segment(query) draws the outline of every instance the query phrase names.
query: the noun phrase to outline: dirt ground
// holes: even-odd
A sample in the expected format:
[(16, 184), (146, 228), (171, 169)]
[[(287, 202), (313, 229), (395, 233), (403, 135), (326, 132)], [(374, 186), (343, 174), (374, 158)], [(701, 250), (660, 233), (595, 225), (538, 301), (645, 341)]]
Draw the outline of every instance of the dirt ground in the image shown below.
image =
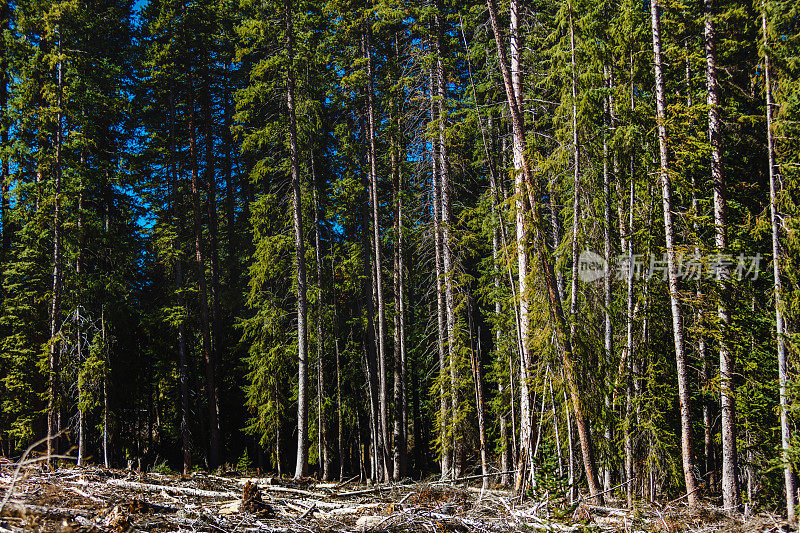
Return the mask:
[(730, 518), (709, 506), (690, 513), (681, 503), (663, 507), (649, 506), (630, 511), (617, 502), (603, 508), (582, 503), (565, 511), (546, 501), (523, 500), (510, 491), (496, 489), (480, 490), (480, 479), (457, 483), (415, 482), (374, 486), (359, 485), (353, 482), (333, 483), (242, 476), (234, 472), (229, 475), (195, 474), (183, 476), (89, 467), (49, 470), (40, 466), (17, 469), (11, 462), (0, 467), (0, 533), (28, 531), (59, 532), (271, 532), (414, 531), (434, 533), (474, 531), (497, 532), (507, 531), (688, 532), (730, 531), (735, 533), (786, 532), (795, 530), (777, 517), (763, 515), (747, 518)]

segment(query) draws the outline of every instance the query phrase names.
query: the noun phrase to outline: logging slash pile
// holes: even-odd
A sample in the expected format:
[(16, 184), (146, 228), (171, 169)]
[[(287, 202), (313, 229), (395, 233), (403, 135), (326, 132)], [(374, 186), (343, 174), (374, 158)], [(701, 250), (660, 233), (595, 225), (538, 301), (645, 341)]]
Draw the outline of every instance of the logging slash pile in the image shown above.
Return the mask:
[(301, 481), (263, 477), (258, 478), (197, 473), (186, 476), (86, 467), (49, 470), (40, 467), (18, 469), (0, 465), (0, 533), (31, 531), (80, 532), (320, 532), (355, 531), (359, 532), (414, 531), (433, 533), (476, 531), (494, 532), (509, 531), (625, 531), (737, 531), (743, 533), (791, 531), (781, 520), (765, 514), (748, 520), (731, 519), (709, 507), (690, 513), (680, 504), (662, 507), (654, 505), (632, 511), (622, 508), (593, 506), (584, 502), (556, 509), (551, 501), (522, 498), (509, 491), (471, 486), (467, 483), (419, 482), (366, 486), (353, 483), (321, 483), (310, 479)]

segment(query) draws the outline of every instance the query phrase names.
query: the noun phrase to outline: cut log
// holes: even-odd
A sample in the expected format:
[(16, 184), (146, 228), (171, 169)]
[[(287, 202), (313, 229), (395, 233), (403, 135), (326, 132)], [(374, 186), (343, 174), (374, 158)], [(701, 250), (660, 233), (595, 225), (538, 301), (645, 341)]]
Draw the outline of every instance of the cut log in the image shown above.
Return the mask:
[(129, 481), (117, 479), (111, 479), (106, 482), (110, 485), (137, 491), (150, 492), (165, 492), (169, 494), (179, 494), (196, 497), (219, 498), (236, 498), (239, 496), (231, 492), (211, 491), (178, 486), (156, 485)]
[(33, 516), (38, 516), (49, 519), (73, 519), (78, 516), (88, 517), (92, 517), (97, 513), (92, 511), (79, 509), (47, 507), (43, 506), (27, 504), (16, 500), (10, 500), (5, 503), (0, 516), (16, 516), (20, 517)]

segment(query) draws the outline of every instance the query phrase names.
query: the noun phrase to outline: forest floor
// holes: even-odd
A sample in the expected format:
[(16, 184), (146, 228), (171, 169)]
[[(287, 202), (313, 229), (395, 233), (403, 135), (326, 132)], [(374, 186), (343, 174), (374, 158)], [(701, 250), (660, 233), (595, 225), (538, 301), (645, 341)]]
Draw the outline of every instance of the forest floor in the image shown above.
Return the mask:
[(15, 469), (12, 464), (0, 465), (0, 533), (27, 531), (84, 532), (160, 532), (175, 531), (229, 533), (238, 532), (386, 532), (409, 531), (435, 533), (474, 531), (633, 532), (697, 532), (728, 531), (743, 533), (792, 531), (781, 519), (765, 514), (746, 519), (732, 519), (710, 506), (691, 513), (682, 504), (643, 507), (633, 511), (614, 506), (600, 507), (581, 503), (564, 511), (549, 503), (527, 499), (522, 501), (509, 490), (490, 489), (482, 492), (479, 485), (464, 483), (418, 482), (371, 486), (352, 483), (327, 483), (235, 475), (194, 474), (183, 476), (89, 467), (60, 468), (54, 471), (38, 468)]

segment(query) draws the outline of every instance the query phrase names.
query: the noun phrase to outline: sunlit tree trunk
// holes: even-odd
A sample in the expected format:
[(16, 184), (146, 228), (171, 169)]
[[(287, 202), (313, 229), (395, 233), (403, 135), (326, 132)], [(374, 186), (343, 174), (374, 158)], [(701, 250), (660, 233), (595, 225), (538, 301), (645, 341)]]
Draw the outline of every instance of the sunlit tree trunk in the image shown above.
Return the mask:
[[(446, 326), (445, 295), (444, 284), (441, 217), (440, 219), (441, 199), (439, 145), (439, 136), (430, 132), (432, 136), (430, 157), (431, 163), (431, 192), (432, 214), (434, 234), (437, 312), (437, 347), (438, 351), (440, 383), (439, 390), (439, 436), (441, 452), (440, 463), (442, 479), (448, 479), (451, 472), (451, 449), (448, 442), (447, 420), (450, 404), (443, 377), (447, 369)], [(437, 96), (437, 70), (435, 64), (431, 64), (429, 71), (429, 87), (430, 121), (433, 125), (438, 119), (438, 109), (435, 101)], [(431, 37), (431, 55), (436, 56), (435, 40)], [(432, 20), (430, 30), (432, 34), (435, 30), (435, 24)], [(436, 61), (434, 56), (432, 63)]]
[[(781, 440), (781, 459), (783, 464), (785, 496), (788, 520), (793, 524), (796, 520), (796, 487), (791, 463), (789, 459), (789, 449), (791, 445), (791, 436), (788, 412), (788, 367), (785, 337), (784, 307), (781, 266), (780, 229), (777, 204), (778, 188), (775, 165), (772, 110), (773, 102), (770, 58), (768, 44), (765, 48), (764, 64), (767, 131), (767, 146), (769, 169), (771, 235), (773, 256), (773, 263), (776, 333), (779, 385)], [(769, 42), (766, 8), (762, 5), (762, 30), (765, 43)]]
[(57, 404), (59, 363), (57, 334), (59, 327), (59, 310), (61, 294), (61, 236), (62, 232), (61, 223), (61, 167), (62, 129), (63, 113), (62, 109), (63, 79), (60, 30), (57, 29), (57, 42), (59, 58), (57, 65), (57, 84), (56, 121), (56, 146), (55, 163), (53, 171), (54, 177), (53, 251), (52, 287), (50, 313), (50, 332), (47, 413), (47, 464), (52, 465), (51, 456), (58, 452), (58, 434), (60, 430)]
[(461, 429), (456, 426), (458, 418), (457, 408), (459, 403), (458, 392), (458, 348), (456, 338), (455, 290), (454, 286), (455, 270), (455, 263), (451, 225), (452, 220), (450, 172), (446, 126), (447, 114), (446, 100), (447, 96), (447, 85), (443, 60), (444, 49), (443, 45), (444, 19), (441, 3), (437, 1), (437, 9), (435, 14), (436, 62), (436, 80), (439, 146), (439, 181), (442, 261), (447, 339), (446, 346), (450, 378), (451, 438), (449, 443), (451, 447), (451, 466), (453, 479), (460, 476), (462, 468)]
[(695, 473), (691, 427), (691, 412), (687, 365), (684, 349), (684, 327), (679, 298), (678, 273), (674, 243), (674, 229), (672, 209), (672, 190), (668, 167), (668, 152), (665, 109), (665, 87), (662, 68), (662, 47), (660, 31), (659, 6), (658, 0), (652, 0), (651, 5), (652, 42), (653, 46), (655, 78), (656, 104), (656, 113), (660, 153), (660, 168), (659, 172), (662, 190), (663, 208), (668, 269), (668, 284), (670, 296), (676, 362), (682, 436), (681, 440), (682, 448), (683, 468), (689, 506), (696, 507), (700, 500), (699, 487), (695, 478)]
[[(720, 299), (718, 307), (719, 325), (721, 329), (720, 342), (720, 390), (721, 412), (722, 462), (722, 481), (723, 503), (725, 510), (729, 512), (736, 511), (741, 504), (739, 486), (737, 477), (738, 467), (736, 439), (735, 387), (733, 379), (734, 365), (734, 355), (729, 348), (727, 339), (730, 317), (727, 301), (727, 282), (725, 278), (730, 274), (725, 267), (720, 274)], [(704, 0), (705, 16), (704, 26), (709, 138), (711, 149), (711, 176), (713, 187), (713, 194), (715, 233), (715, 245), (720, 254), (725, 253), (727, 245), (725, 182), (722, 171), (721, 152), (721, 129), (719, 91), (716, 69), (716, 39), (714, 23), (714, 7), (713, 0)]]
[(529, 330), (530, 326), (528, 277), (529, 269), (527, 250), (527, 243), (525, 177), (523, 172), (525, 143), (522, 110), (522, 75), (520, 61), (521, 48), (519, 26), (519, 14), (520, 4), (518, 0), (512, 0), (510, 7), (510, 88), (513, 94), (513, 110), (509, 111), (513, 121), (519, 125), (512, 128), (512, 154), (515, 173), (515, 202), (516, 242), (520, 328), (520, 445), (515, 487), (520, 491), (532, 466), (532, 442), (531, 411), (529, 385), (530, 377), (529, 373), (530, 363)]
[(289, 140), (295, 258), (297, 293), (297, 330), (298, 348), (297, 451), (294, 477), (297, 479), (307, 475), (308, 463), (308, 395), (307, 312), (307, 294), (304, 241), (303, 235), (301, 185), (300, 180), (295, 99), (294, 50), (293, 8), (291, 0), (286, 0), (285, 9), (285, 20), (287, 64), (287, 109), (289, 121)]

